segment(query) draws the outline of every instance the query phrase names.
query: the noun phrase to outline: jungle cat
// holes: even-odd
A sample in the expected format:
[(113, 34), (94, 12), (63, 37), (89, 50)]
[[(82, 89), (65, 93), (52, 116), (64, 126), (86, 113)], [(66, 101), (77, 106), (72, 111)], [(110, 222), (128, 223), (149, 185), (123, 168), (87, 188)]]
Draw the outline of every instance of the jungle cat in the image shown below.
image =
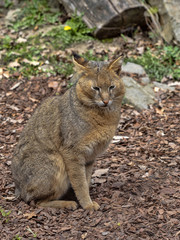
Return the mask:
[(73, 77), (74, 84), (64, 95), (51, 97), (47, 98), (36, 110), (25, 126), (15, 150), (14, 156), (12, 160), (12, 172), (15, 182), (16, 196), (22, 199), (27, 203), (33, 202), (38, 206), (44, 207), (65, 208), (76, 210), (77, 206), (77, 201), (61, 200), (71, 186), (79, 203), (83, 209), (91, 211), (99, 209), (99, 204), (91, 200), (89, 189), (94, 161), (97, 156), (104, 152), (114, 135), (120, 118), (121, 103), (125, 92), (123, 83), (117, 72), (121, 67), (121, 63), (120, 58), (110, 62), (105, 62), (87, 61), (82, 57), (75, 54), (73, 60), (75, 66), (76, 72)]

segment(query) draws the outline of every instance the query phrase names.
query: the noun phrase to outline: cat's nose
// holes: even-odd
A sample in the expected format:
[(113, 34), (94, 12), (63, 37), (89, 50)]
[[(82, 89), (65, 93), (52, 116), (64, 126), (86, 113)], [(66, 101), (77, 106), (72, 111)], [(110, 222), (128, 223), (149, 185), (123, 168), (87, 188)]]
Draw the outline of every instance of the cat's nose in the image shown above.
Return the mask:
[(103, 102), (106, 106), (107, 104), (108, 106), (109, 100), (103, 100)]

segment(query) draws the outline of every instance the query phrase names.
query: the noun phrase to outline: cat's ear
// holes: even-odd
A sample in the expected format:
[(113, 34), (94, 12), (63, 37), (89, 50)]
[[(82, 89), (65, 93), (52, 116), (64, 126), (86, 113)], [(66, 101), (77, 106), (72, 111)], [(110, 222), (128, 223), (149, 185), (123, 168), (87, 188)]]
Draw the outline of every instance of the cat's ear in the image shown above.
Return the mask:
[(82, 57), (77, 54), (73, 52), (73, 62), (77, 71), (86, 71), (86, 67), (88, 63), (88, 61)]
[(112, 71), (117, 72), (121, 70), (122, 61), (122, 57), (120, 55), (120, 57), (116, 59), (109, 63), (108, 68), (110, 70), (114, 70)]

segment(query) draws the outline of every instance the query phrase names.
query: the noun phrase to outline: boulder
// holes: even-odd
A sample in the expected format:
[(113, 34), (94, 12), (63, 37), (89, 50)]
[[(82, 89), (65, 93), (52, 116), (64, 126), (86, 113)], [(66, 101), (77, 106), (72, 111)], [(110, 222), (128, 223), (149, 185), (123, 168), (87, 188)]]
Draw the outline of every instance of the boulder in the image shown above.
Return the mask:
[(141, 65), (129, 62), (128, 62), (124, 65), (122, 65), (122, 72), (127, 73), (132, 73), (142, 75), (146, 74), (145, 70), (144, 69)]
[(130, 77), (125, 76), (123, 77), (122, 78), (125, 85), (126, 90), (125, 97), (125, 101), (132, 105), (138, 110), (148, 109), (148, 106), (154, 103), (155, 101), (155, 96), (152, 95), (147, 91), (139, 84), (132, 78)]
[(164, 40), (169, 43), (174, 39), (175, 37), (176, 41), (180, 42), (180, 1), (178, 0), (148, 0), (149, 4), (152, 6), (157, 8), (158, 9), (159, 19), (161, 26), (161, 34)]
[(180, 41), (180, 1), (178, 0), (174, 0), (168, 1), (170, 0), (164, 0), (164, 4), (165, 8), (167, 11), (168, 15), (169, 15), (172, 28), (175, 38), (179, 43)]
[(165, 91), (174, 91), (175, 87), (164, 84), (157, 82), (151, 82), (144, 69), (141, 65), (135, 64), (130, 62), (125, 65), (122, 65), (122, 75), (125, 74), (129, 74), (133, 76), (136, 75), (136, 79), (138, 79), (138, 83), (133, 77), (126, 76), (122, 76), (122, 79), (125, 85), (126, 90), (125, 97), (125, 101), (132, 105), (138, 110), (148, 109), (149, 105), (151, 105), (158, 101), (159, 93)]

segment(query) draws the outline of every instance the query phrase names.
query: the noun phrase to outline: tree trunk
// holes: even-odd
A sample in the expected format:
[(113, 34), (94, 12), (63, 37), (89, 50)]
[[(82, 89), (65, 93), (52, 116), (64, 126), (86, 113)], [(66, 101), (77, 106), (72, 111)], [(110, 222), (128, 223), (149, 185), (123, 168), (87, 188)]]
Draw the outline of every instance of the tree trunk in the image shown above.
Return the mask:
[(76, 11), (79, 16), (83, 12), (83, 19), (87, 26), (91, 28), (95, 28), (95, 36), (99, 38), (106, 38), (116, 36), (121, 33), (122, 30), (126, 30), (129, 28), (133, 28), (133, 26), (141, 25), (145, 25), (144, 14), (145, 8), (136, 0), (82, 0), (58, 0), (65, 8), (67, 12), (71, 13)]

